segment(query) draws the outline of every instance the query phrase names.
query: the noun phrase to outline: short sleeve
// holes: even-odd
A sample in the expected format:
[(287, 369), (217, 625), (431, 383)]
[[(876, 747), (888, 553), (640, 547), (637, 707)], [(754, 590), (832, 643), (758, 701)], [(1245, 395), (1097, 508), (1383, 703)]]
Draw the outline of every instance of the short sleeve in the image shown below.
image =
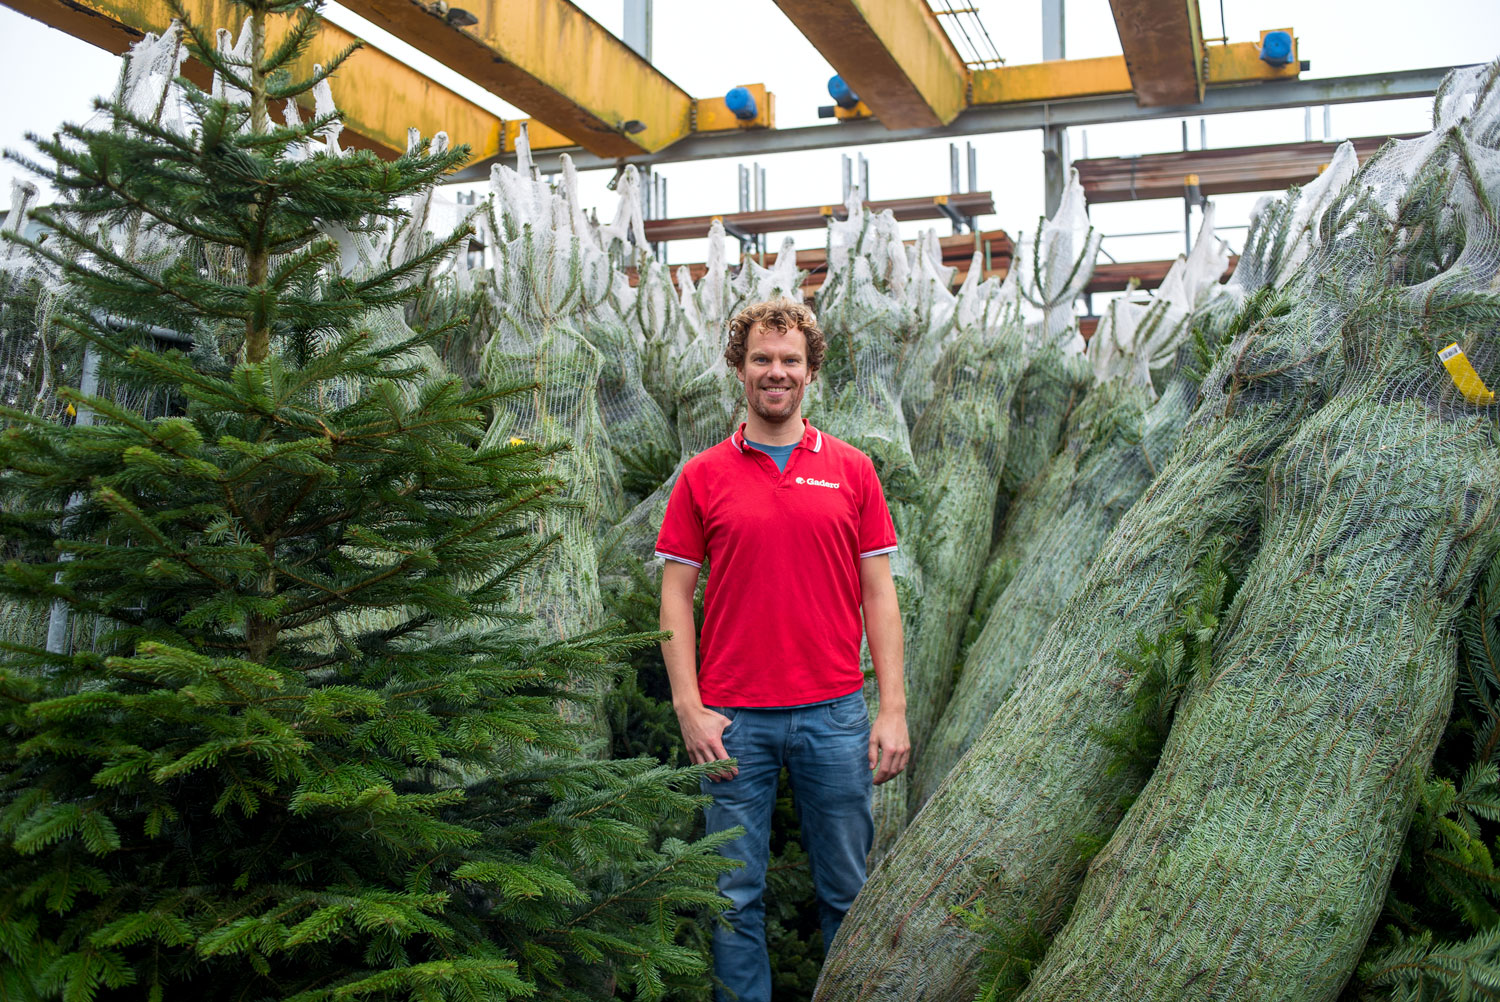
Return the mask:
[(701, 568), (705, 555), (705, 543), (702, 516), (692, 492), (686, 469), (678, 477), (670, 494), (655, 550), (656, 556)]
[(866, 485), (861, 494), (862, 500), (859, 533), (859, 555), (861, 559), (891, 553), (897, 549), (897, 538), (893, 523), (880, 482), (872, 464), (867, 458), (864, 464)]

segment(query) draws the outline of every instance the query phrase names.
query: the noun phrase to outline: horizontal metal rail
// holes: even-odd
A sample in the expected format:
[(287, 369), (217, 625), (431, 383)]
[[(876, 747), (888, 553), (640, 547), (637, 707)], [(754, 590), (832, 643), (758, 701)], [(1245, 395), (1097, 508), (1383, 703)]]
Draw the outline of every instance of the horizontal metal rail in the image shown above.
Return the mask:
[[(647, 165), (953, 137), (1057, 127), (1071, 127), (1264, 110), (1427, 97), (1435, 93), (1445, 76), (1458, 66), (1317, 79), (1302, 78), (1209, 88), (1202, 104), (1140, 108), (1132, 94), (972, 107), (946, 126), (904, 130), (888, 130), (876, 120), (862, 119), (830, 125), (717, 134), (695, 134), (655, 153), (616, 159), (598, 157), (581, 150), (549, 150), (534, 157), (543, 174), (561, 171), (559, 154), (567, 152), (579, 170), (599, 169), (629, 163)], [(456, 181), (486, 177), (493, 159), (478, 162), (455, 177)], [(501, 157), (499, 161), (513, 163), (514, 157)]]

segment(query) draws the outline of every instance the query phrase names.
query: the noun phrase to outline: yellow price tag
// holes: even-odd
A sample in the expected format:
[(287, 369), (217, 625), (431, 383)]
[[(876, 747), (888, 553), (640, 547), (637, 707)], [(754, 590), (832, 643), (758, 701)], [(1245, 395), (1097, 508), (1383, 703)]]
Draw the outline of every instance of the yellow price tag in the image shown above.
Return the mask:
[(516, 446), (525, 444), (525, 440), (519, 437), (513, 437), (510, 438), (509, 443), (512, 446)]
[(1476, 404), (1492, 404), (1496, 396), (1486, 385), (1456, 342), (1440, 351), (1439, 356), (1457, 388), (1467, 401)]

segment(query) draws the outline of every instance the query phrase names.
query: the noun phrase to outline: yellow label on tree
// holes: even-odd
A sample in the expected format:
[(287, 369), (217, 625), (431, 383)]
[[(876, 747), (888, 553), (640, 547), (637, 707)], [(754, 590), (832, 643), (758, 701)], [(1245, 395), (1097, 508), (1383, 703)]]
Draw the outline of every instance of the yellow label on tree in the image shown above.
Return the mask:
[(1467, 401), (1477, 404), (1492, 404), (1495, 399), (1495, 393), (1488, 388), (1456, 342), (1441, 351), (1438, 356), (1448, 371), (1455, 385)]

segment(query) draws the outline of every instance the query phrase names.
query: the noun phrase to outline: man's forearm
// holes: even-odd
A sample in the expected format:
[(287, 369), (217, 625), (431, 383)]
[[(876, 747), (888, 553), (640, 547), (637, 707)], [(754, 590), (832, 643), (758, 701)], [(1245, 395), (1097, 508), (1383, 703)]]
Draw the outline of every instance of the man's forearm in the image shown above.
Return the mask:
[(906, 703), (904, 683), (903, 631), (896, 597), (893, 588), (890, 593), (872, 596), (866, 600), (864, 607), (866, 634), (879, 691), (880, 710), (905, 712)]
[(660, 627), (663, 631), (670, 631), (672, 636), (660, 644), (675, 707), (679, 709), (701, 706), (702, 702), (697, 680), (695, 627), (691, 594), (685, 600), (680, 596), (664, 595), (661, 606)]

